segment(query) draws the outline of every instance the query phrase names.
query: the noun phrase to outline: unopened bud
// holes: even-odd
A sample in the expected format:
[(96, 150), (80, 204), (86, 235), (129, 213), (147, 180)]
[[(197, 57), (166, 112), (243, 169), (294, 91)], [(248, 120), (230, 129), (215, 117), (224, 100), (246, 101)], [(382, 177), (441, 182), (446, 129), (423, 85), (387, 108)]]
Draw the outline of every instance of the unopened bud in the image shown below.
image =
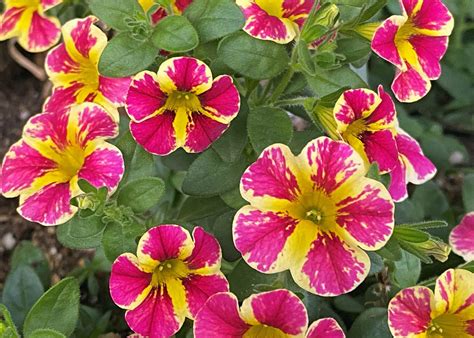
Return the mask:
[(422, 243), (416, 243), (415, 246), (421, 251), (427, 255), (432, 257), (441, 262), (445, 262), (447, 260), (451, 250), (450, 246), (441, 240), (433, 239), (435, 238), (431, 238), (427, 241)]
[(371, 23), (366, 23), (359, 25), (355, 27), (355, 31), (361, 36), (370, 41), (372, 41), (374, 35), (376, 30), (380, 27), (381, 23), (379, 22), (369, 22)]
[(333, 114), (333, 109), (320, 104), (317, 104), (313, 111), (313, 117), (317, 122), (324, 130), (326, 134), (330, 137), (335, 140), (339, 140), (341, 138), (337, 130), (337, 126), (336, 121)]
[(329, 31), (335, 24), (339, 16), (339, 9), (335, 4), (327, 3), (313, 11), (307, 19), (303, 28), (301, 35), (301, 39), (307, 43), (311, 43), (318, 39)]

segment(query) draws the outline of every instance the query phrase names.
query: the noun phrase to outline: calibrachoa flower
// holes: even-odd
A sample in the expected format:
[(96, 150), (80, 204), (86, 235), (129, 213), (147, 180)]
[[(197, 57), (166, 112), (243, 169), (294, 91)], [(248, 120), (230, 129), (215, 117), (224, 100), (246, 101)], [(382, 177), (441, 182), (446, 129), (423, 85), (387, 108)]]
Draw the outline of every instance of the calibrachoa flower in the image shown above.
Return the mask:
[(448, 38), (452, 31), (454, 22), (451, 14), (445, 5), (439, 0), (401, 0), (403, 15), (395, 15), (385, 20), (375, 33), (372, 42), (373, 51), (397, 67), (395, 78), (392, 84), (392, 90), (399, 101), (406, 102), (414, 102), (425, 96), (431, 88), (430, 80), (437, 80), (441, 74), (440, 61), (447, 49), (448, 43)]
[(369, 163), (376, 162), (379, 166), (380, 172), (387, 172), (393, 169), (397, 165), (398, 159), (398, 153), (394, 135), (395, 131), (396, 112), (394, 104), (390, 96), (384, 91), (381, 85), (378, 89), (378, 94), (368, 89), (357, 89), (345, 91), (341, 96), (337, 102), (334, 109), (334, 115), (337, 126), (337, 132), (341, 135), (343, 139), (353, 147), (364, 160), (368, 168)]
[(123, 105), (130, 84), (131, 78), (110, 78), (99, 74), (98, 67), (99, 59), (107, 43), (107, 36), (94, 24), (98, 19), (92, 16), (81, 19), (75, 19), (68, 22), (61, 28), (64, 42), (49, 52), (46, 59), (46, 71), (53, 84), (53, 93), (45, 104), (45, 111), (67, 110), (69, 106), (84, 102), (94, 102), (104, 107), (114, 118), (118, 119), (118, 113), (116, 108)]
[(458, 255), (464, 258), (464, 260), (468, 262), (474, 260), (474, 212), (470, 212), (464, 216), (460, 224), (458, 225), (451, 231), (449, 241), (452, 247), (454, 252)]
[(394, 205), (387, 190), (380, 182), (364, 177), (366, 171), (362, 158), (346, 143), (332, 140), (326, 137), (321, 137), (310, 142), (296, 158), (286, 145), (276, 144), (265, 149), (257, 161), (248, 168), (243, 175), (240, 186), (241, 194), (251, 205), (242, 207), (235, 216), (233, 228), (234, 243), (247, 263), (257, 270), (266, 273), (275, 273), (289, 269), (296, 283), (304, 289), (316, 294), (327, 296), (338, 295), (351, 291), (361, 283), (368, 274), (370, 263), (368, 255), (362, 250), (377, 250), (385, 245), (392, 233), (394, 222)]
[(391, 179), (389, 190), (394, 201), (398, 202), (402, 201), (408, 197), (407, 186), (408, 182), (415, 184), (422, 184), (433, 178), (437, 171), (436, 168), (430, 160), (426, 157), (417, 141), (401, 129), (397, 127), (397, 134), (395, 138), (399, 155), (397, 164), (390, 173)]
[(117, 305), (127, 310), (125, 318), (131, 329), (137, 333), (153, 338), (173, 336), (180, 328), (186, 317), (193, 319), (209, 297), (215, 293), (228, 291), (228, 282), (220, 271), (221, 257), (221, 249), (216, 239), (200, 227), (196, 227), (193, 232), (194, 242), (187, 230), (177, 225), (161, 225), (148, 230), (142, 237), (139, 242), (136, 256), (130, 253), (123, 254), (117, 258), (113, 264), (109, 283), (112, 298)]
[(388, 311), (388, 321), (391, 332), (395, 338), (410, 337), (441, 337), (452, 338), (457, 337), (461, 338), (474, 336), (474, 274), (466, 270), (458, 269), (449, 269), (437, 279), (434, 295), (430, 288), (422, 286), (416, 286), (402, 290), (390, 301)]
[(30, 52), (42, 52), (52, 47), (59, 41), (61, 24), (57, 18), (45, 15), (45, 11), (61, 3), (63, 0), (5, 0), (5, 8), (4, 13), (0, 15), (0, 41), (12, 38), (17, 37), (20, 45), (26, 50)]
[(122, 156), (118, 149), (104, 140), (118, 136), (118, 125), (102, 107), (91, 103), (85, 103), (74, 107), (66, 114), (54, 113), (44, 113), (32, 117), (24, 127), (22, 139), (13, 145), (5, 156), (1, 170), (1, 192), (6, 197), (20, 196), (20, 205), (17, 211), (26, 219), (46, 225), (55, 225), (67, 222), (78, 209), (70, 204), (70, 199), (81, 193), (77, 183), (79, 179), (84, 179), (97, 188), (106, 186), (111, 194), (118, 185), (125, 170)]
[(215, 338), (242, 337), (248, 338), (267, 337), (283, 337), (334, 338), (344, 337), (344, 333), (335, 320), (331, 318), (324, 318), (313, 323), (307, 333), (308, 319), (307, 312), (301, 300), (293, 293), (284, 289), (280, 289), (252, 295), (244, 301), (239, 310), (237, 298), (231, 293), (218, 293), (210, 297), (198, 314), (195, 320), (194, 333), (195, 338), (204, 338), (211, 337)]
[(301, 0), (297, 1), (277, 0), (236, 0), (237, 5), (240, 7), (246, 19), (246, 23), (243, 29), (251, 36), (263, 40), (268, 40), (282, 44), (286, 44), (292, 41), (299, 33), (299, 31), (307, 17), (314, 3), (314, 0)]
[(189, 57), (178, 57), (169, 59), (162, 63), (157, 73), (146, 71), (140, 73), (134, 77), (126, 100), (128, 113), (131, 119), (130, 129), (134, 139), (149, 152), (158, 155), (166, 155), (181, 147), (186, 151), (190, 153), (202, 152), (226, 130), (239, 111), (240, 105), (240, 97), (231, 77), (227, 75), (218, 76), (214, 81), (209, 67), (199, 60)]

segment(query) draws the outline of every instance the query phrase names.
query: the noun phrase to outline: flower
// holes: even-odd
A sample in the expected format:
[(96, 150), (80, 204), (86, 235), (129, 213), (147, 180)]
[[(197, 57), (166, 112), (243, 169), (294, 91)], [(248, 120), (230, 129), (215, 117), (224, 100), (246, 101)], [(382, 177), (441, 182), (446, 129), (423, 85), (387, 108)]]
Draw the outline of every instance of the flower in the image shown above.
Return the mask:
[[(154, 11), (150, 13), (150, 17), (153, 25), (155, 25), (162, 19), (167, 16), (167, 13), (165, 8), (161, 6), (157, 6)], [(154, 0), (138, 0), (138, 1), (140, 5), (143, 9), (146, 14), (148, 14), (148, 13), (152, 7), (156, 4)]]
[(448, 269), (437, 279), (434, 295), (430, 288), (422, 286), (416, 286), (402, 290), (390, 301), (388, 309), (388, 322), (390, 330), (395, 338), (410, 337), (472, 337), (474, 333), (474, 274), (466, 270), (458, 269)]
[(181, 147), (186, 151), (190, 153), (202, 152), (226, 130), (239, 111), (240, 105), (240, 97), (231, 77), (227, 75), (219, 76), (213, 80), (209, 67), (199, 60), (189, 57), (178, 57), (169, 59), (162, 63), (157, 73), (146, 71), (140, 73), (134, 77), (126, 100), (126, 107), (131, 120), (130, 129), (134, 139), (149, 152), (158, 155), (166, 155)]
[(277, 0), (236, 0), (237, 5), (241, 8), (246, 20), (243, 30), (253, 37), (263, 40), (269, 40), (281, 44), (286, 44), (292, 41), (299, 33), (299, 31), (312, 8), (314, 4), (314, 0), (291, 1)]
[(0, 41), (6, 40), (17, 36), (19, 44), (26, 50), (30, 52), (42, 52), (52, 47), (59, 41), (61, 24), (56, 17), (46, 16), (44, 12), (51, 8), (60, 4), (63, 0), (5, 0), (5, 10), (0, 16)]
[(127, 77), (123, 78), (112, 78), (101, 75), (98, 70), (99, 59), (107, 43), (107, 37), (99, 28), (93, 25), (98, 19), (92, 16), (81, 19), (75, 19), (67, 22), (62, 29), (63, 38), (64, 42), (49, 52), (46, 59), (46, 71), (53, 85), (53, 93), (44, 106), (45, 111), (67, 110), (71, 105), (86, 102), (94, 102), (104, 107), (118, 121), (118, 113), (117, 108), (125, 103), (125, 98), (131, 79)]
[(169, 337), (175, 334), (183, 324), (185, 317), (193, 319), (209, 297), (215, 293), (228, 291), (228, 282), (220, 271), (221, 257), (221, 249), (216, 239), (199, 227), (194, 228), (193, 233), (194, 242), (188, 231), (177, 225), (161, 225), (152, 228), (143, 235), (139, 242), (136, 256), (130, 253), (121, 254), (113, 263), (109, 283), (112, 299), (120, 307), (126, 309), (125, 319), (132, 330), (140, 334), (151, 338), (164, 337)]
[(436, 168), (430, 160), (426, 157), (417, 141), (400, 128), (397, 128), (397, 134), (395, 138), (399, 154), (397, 164), (390, 173), (391, 179), (389, 190), (394, 201), (399, 202), (405, 200), (408, 196), (407, 187), (407, 183), (422, 184), (433, 178), (436, 173)]
[(235, 245), (250, 266), (261, 272), (274, 273), (289, 269), (296, 283), (305, 290), (319, 295), (330, 296), (338, 295), (351, 291), (361, 283), (368, 274), (370, 265), (369, 257), (363, 250), (377, 250), (384, 246), (393, 232), (394, 220), (394, 205), (387, 190), (380, 182), (364, 177), (366, 172), (362, 158), (347, 144), (324, 137), (309, 142), (299, 156), (295, 157), (286, 145), (276, 144), (265, 149), (257, 160), (242, 175), (240, 190), (243, 198), (251, 203), (238, 211), (234, 219), (233, 232)]
[(451, 231), (449, 239), (450, 244), (456, 254), (464, 258), (464, 260), (468, 262), (474, 260), (474, 212), (470, 212), (464, 216), (459, 225), (458, 225)]
[(446, 6), (439, 0), (401, 0), (403, 15), (395, 15), (385, 20), (375, 33), (372, 42), (372, 49), (377, 54), (397, 67), (395, 78), (392, 84), (392, 89), (399, 102), (415, 102), (425, 96), (431, 88), (430, 80), (437, 80), (441, 74), (440, 61), (447, 49), (449, 36), (453, 29), (454, 20)]
[(312, 324), (306, 336), (308, 321), (308, 315), (303, 303), (297, 296), (290, 291), (283, 289), (279, 289), (252, 295), (244, 301), (239, 310), (237, 298), (231, 293), (218, 293), (211, 296), (199, 312), (195, 320), (194, 333), (195, 338), (204, 338), (211, 337), (216, 338), (239, 337), (306, 337), (310, 338), (335, 337), (333, 338), (344, 337), (344, 333), (335, 320), (327, 317)]
[(348, 90), (343, 93), (337, 102), (334, 109), (334, 115), (337, 126), (337, 132), (342, 136), (343, 140), (350, 144), (364, 160), (367, 167), (373, 162), (377, 163), (381, 172), (387, 172), (392, 170), (398, 163), (398, 153), (394, 135), (395, 131), (396, 113), (394, 103), (388, 94), (384, 92), (383, 87), (379, 85), (378, 94), (368, 89), (360, 89)]
[(78, 179), (84, 179), (97, 188), (106, 186), (111, 194), (116, 188), (122, 177), (124, 170), (123, 157), (118, 149), (105, 141), (118, 135), (118, 126), (102, 107), (92, 103), (86, 103), (73, 107), (67, 114), (53, 113), (44, 113), (32, 117), (24, 127), (22, 139), (13, 145), (5, 156), (1, 169), (1, 193), (6, 197), (21, 196), (18, 211), (25, 219), (45, 225), (55, 225), (63, 223), (73, 217), (78, 209), (70, 204), (70, 200), (81, 193), (78, 184)]
[(187, 7), (191, 4), (193, 0), (173, 0), (171, 1), (173, 8), (174, 12), (178, 14), (182, 14)]

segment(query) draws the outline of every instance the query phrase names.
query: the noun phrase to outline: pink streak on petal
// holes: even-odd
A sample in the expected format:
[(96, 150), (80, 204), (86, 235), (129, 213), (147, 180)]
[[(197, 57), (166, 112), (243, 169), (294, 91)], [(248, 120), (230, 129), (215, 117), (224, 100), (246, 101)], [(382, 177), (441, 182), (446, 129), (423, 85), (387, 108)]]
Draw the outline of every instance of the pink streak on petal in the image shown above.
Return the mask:
[(464, 216), (460, 224), (455, 227), (451, 232), (449, 240), (454, 252), (459, 255), (463, 257), (465, 261), (470, 261), (474, 260), (474, 211)]
[(123, 308), (127, 308), (137, 300), (137, 299), (150, 284), (152, 275), (139, 270), (137, 258), (131, 254), (123, 254), (118, 257), (112, 265), (112, 268), (109, 283), (110, 294), (114, 303)]
[(166, 11), (163, 7), (159, 7), (155, 12), (151, 14), (151, 20), (153, 25), (155, 25), (160, 21), (167, 16), (167, 12)]
[(178, 9), (181, 13), (182, 12), (191, 4), (193, 0), (174, 0), (174, 4)]
[(401, 0), (402, 9), (404, 9), (405, 13), (409, 16), (411, 16), (413, 12), (413, 11), (419, 2), (424, 0)]
[(68, 145), (67, 136), (67, 131), (68, 115), (59, 113), (42, 113), (32, 117), (25, 126), (23, 133), (24, 136), (27, 136), (33, 139), (44, 141), (51, 139), (56, 147), (59, 149), (64, 149)]
[(22, 15), (25, 9), (25, 7), (14, 7), (10, 8), (8, 8), (5, 12), (0, 15), (0, 38), (2, 35), (4, 36), (11, 32), (16, 26)]
[(123, 158), (119, 150), (110, 145), (109, 147), (101, 149), (96, 149), (93, 153), (86, 157), (82, 168), (78, 174), (79, 177), (88, 181), (89, 183), (98, 188), (105, 186), (110, 191), (114, 191), (117, 187), (124, 173), (124, 163)]
[(331, 318), (323, 318), (314, 322), (310, 327), (306, 336), (306, 338), (345, 338), (344, 332), (339, 325), (335, 319)]
[(397, 165), (390, 173), (391, 181), (390, 179), (390, 184), (388, 189), (392, 197), (395, 202), (400, 202), (404, 200), (408, 197), (407, 185), (406, 174), (406, 168), (404, 162), (401, 160), (399, 160)]
[(424, 155), (420, 146), (416, 140), (407, 134), (399, 132), (396, 138), (397, 145), (400, 155), (402, 155), (404, 160), (408, 162), (411, 166), (411, 168), (415, 171), (409, 176), (410, 182), (417, 184), (421, 184), (431, 179), (436, 173), (436, 168), (430, 160)]
[(250, 328), (240, 317), (237, 298), (232, 293), (220, 293), (210, 297), (201, 310), (197, 315), (194, 326), (194, 334), (196, 338), (206, 338), (210, 337), (217, 338), (242, 337), (246, 331)]
[(67, 52), (64, 42), (50, 51), (47, 55), (46, 62), (46, 66), (49, 71), (53, 73), (72, 73), (80, 71), (80, 64), (71, 58), (70, 54)]
[[(443, 3), (441, 0), (424, 0), (420, 10), (418, 11), (412, 19), (416, 27), (421, 29), (425, 29), (437, 31), (442, 29), (449, 25), (453, 18), (447, 7)], [(449, 30), (448, 35), (452, 32)]]
[(54, 89), (50, 97), (45, 102), (43, 110), (49, 113), (56, 113), (65, 114), (72, 105), (76, 103), (76, 93), (83, 88), (83, 84), (79, 83), (75, 83), (71, 86), (67, 87), (59, 87)]
[(59, 39), (61, 32), (59, 27), (57, 23), (48, 18), (40, 16), (38, 12), (34, 12), (31, 21), (30, 27), (28, 33), (28, 44), (27, 49), (34, 51), (42, 51), (47, 49), (54, 45)]
[(184, 319), (177, 320), (172, 301), (166, 288), (152, 290), (145, 300), (137, 307), (132, 310), (128, 310), (125, 315), (125, 318), (130, 328), (135, 332), (150, 338), (163, 338), (173, 336), (180, 328)]
[(198, 112), (193, 112), (190, 117), (190, 120), (186, 128), (187, 135), (184, 147), (188, 152), (197, 153), (204, 151), (228, 129), (229, 125), (218, 122)]
[(193, 231), (193, 236), (195, 245), (193, 250), (191, 254), (185, 261), (190, 269), (196, 269), (213, 266), (220, 264), (221, 258), (221, 249), (219, 243), (214, 236), (206, 232), (200, 227), (196, 227)]
[(57, 5), (61, 3), (63, 1), (61, 0), (40, 0), (41, 5), (44, 11)]
[(192, 92), (193, 89), (198, 86), (208, 82), (211, 80), (206, 72), (207, 66), (196, 59), (191, 57), (181, 57), (173, 59), (173, 67), (166, 69), (166, 73), (176, 86), (178, 91), (188, 92)]
[(390, 302), (388, 310), (388, 316), (389, 326), (392, 334), (398, 337), (405, 337), (426, 332), (427, 329), (431, 321), (431, 300), (433, 296), (432, 292), (427, 287), (418, 287), (405, 289), (398, 293)]
[(398, 163), (398, 151), (394, 136), (390, 130), (382, 130), (375, 132), (366, 132), (361, 135), (361, 140), (364, 145), (365, 151), (370, 163), (374, 162), (378, 163), (381, 172), (388, 172), (394, 169)]
[(76, 26), (72, 29), (70, 33), (76, 49), (80, 54), (86, 58), (89, 58), (89, 53), (91, 49), (95, 46), (97, 42), (97, 38), (91, 34), (91, 27), (97, 19), (91, 16), (78, 20)]
[(280, 330), (289, 335), (299, 335), (303, 334), (307, 327), (308, 321), (307, 313), (303, 303), (296, 295), (286, 290), (281, 289), (254, 295), (251, 299), (251, 305), (253, 314), (258, 322)]
[(342, 241), (342, 239), (333, 232), (319, 233), (317, 237), (313, 242), (304, 262), (302, 269), (302, 273), (308, 277), (310, 286), (318, 295), (338, 295), (349, 292), (362, 282), (369, 270), (369, 266), (357, 259), (355, 250)]
[(374, 35), (371, 43), (371, 47), (373, 51), (381, 57), (399, 68), (403, 68), (404, 62), (401, 57), (395, 44), (395, 37), (399, 29), (399, 25), (396, 20), (397, 16), (393, 16), (384, 21), (380, 27), (376, 31)]
[(117, 136), (118, 132), (118, 125), (106, 111), (101, 107), (97, 105), (87, 105), (78, 113), (78, 140), (83, 147), (90, 141), (101, 139), (108, 139)]
[(376, 98), (376, 94), (373, 92), (368, 93), (366, 89), (355, 89), (346, 91), (343, 94), (344, 101), (339, 110), (335, 112), (336, 119), (346, 124), (350, 124), (350, 123), (363, 118), (363, 113), (368, 111), (372, 108), (375, 103)]
[(264, 150), (256, 162), (251, 165), (244, 173), (241, 180), (242, 189), (245, 191), (251, 190), (253, 196), (269, 196), (290, 201), (295, 201), (298, 197), (301, 191), (295, 175), (291, 170), (287, 162), (288, 161), (282, 149), (277, 146), (271, 146)]
[(225, 277), (221, 274), (207, 275), (198, 275), (194, 274), (181, 281), (186, 291), (186, 300), (188, 305), (188, 309), (194, 318), (202, 308), (208, 299), (213, 295), (220, 292), (229, 292), (229, 285)]
[(100, 75), (99, 78), (99, 91), (111, 102), (117, 105), (124, 105), (126, 100), (127, 93), (129, 89), (131, 81), (131, 77), (119, 78), (111, 78)]
[(280, 40), (286, 40), (290, 39), (292, 32), (288, 31), (287, 27), (280, 18), (270, 15), (259, 7), (257, 4), (253, 4), (243, 10), (244, 15), (247, 20), (244, 30), (249, 34), (254, 37), (265, 40), (279, 41)]
[(409, 38), (409, 40), (415, 51), (418, 56), (419, 61), (423, 70), (430, 79), (434, 80), (438, 79), (441, 75), (441, 68), (440, 61), (445, 54), (447, 50), (448, 44), (448, 37), (437, 37), (418, 35), (414, 35)]
[(199, 96), (202, 106), (210, 113), (214, 116), (219, 117), (223, 116), (226, 117), (235, 117), (239, 111), (240, 103), (240, 98), (239, 93), (233, 82), (232, 77), (225, 75), (215, 79), (212, 85), (211, 89)]
[(129, 116), (136, 121), (140, 121), (154, 113), (165, 104), (167, 97), (160, 89), (158, 84), (150, 73), (145, 73), (142, 78), (141, 76), (132, 80), (132, 82), (126, 98), (126, 106)]
[(55, 183), (47, 185), (27, 198), (19, 207), (18, 211), (22, 216), (28, 220), (45, 225), (56, 225), (64, 222), (73, 216), (74, 212), (70, 204), (70, 200), (72, 197), (70, 187), (70, 182), (64, 183)]
[(188, 238), (186, 232), (180, 227), (172, 225), (159, 225), (147, 231), (146, 236), (142, 237), (140, 244), (142, 254), (145, 254), (149, 256), (154, 260), (162, 262), (169, 259), (174, 259), (178, 257), (183, 246), (185, 245)]
[(144, 149), (153, 154), (163, 156), (173, 152), (176, 148), (176, 138), (173, 126), (173, 121), (175, 116), (174, 112), (168, 111), (164, 111), (163, 113), (154, 117), (139, 123), (131, 121), (130, 124), (130, 130), (134, 138)]
[(407, 71), (401, 71), (397, 70), (397, 73), (391, 87), (393, 92), (397, 98), (401, 102), (413, 102), (417, 101), (426, 96), (429, 91), (431, 87), (430, 81), (417, 71), (411, 65), (407, 63)]
[(298, 223), (298, 221), (283, 213), (265, 212), (249, 207), (244, 207), (238, 213), (234, 221), (234, 241), (237, 249), (245, 256), (248, 263), (254, 263), (257, 270), (264, 272), (270, 271), (277, 261), (280, 254), (284, 247), (287, 240), (294, 231)]
[(282, 4), (283, 12), (283, 17), (289, 18), (296, 22), (300, 28), (301, 28), (305, 21), (307, 16), (311, 10), (314, 4), (315, 0), (284, 0)]
[(374, 123), (382, 124), (385, 126), (391, 125), (395, 121), (396, 117), (396, 112), (395, 105), (392, 99), (388, 93), (384, 91), (383, 87), (380, 85), (378, 89), (378, 94), (381, 99), (380, 103), (375, 109), (367, 118), (366, 120), (369, 124)]

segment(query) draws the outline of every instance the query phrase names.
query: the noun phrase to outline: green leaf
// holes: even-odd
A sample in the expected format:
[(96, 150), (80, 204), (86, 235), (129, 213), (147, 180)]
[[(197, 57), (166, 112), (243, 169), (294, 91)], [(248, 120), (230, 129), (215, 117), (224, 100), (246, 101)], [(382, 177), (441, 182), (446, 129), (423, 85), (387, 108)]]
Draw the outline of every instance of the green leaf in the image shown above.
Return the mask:
[(127, 19), (130, 19), (138, 13), (143, 13), (143, 10), (136, 0), (89, 0), (88, 3), (89, 7), (93, 14), (103, 21), (109, 26), (119, 31), (126, 31), (131, 30), (127, 24)]
[(160, 20), (154, 29), (151, 39), (153, 45), (157, 48), (172, 52), (185, 52), (194, 49), (199, 44), (199, 40), (197, 32), (186, 17), (182, 16), (168, 16), (161, 20)]
[(186, 10), (184, 14), (194, 26), (197, 30), (202, 43), (204, 43), (224, 36), (240, 30), (244, 26), (245, 20), (241, 11), (234, 1), (230, 0), (194, 0)]
[(384, 258), (391, 261), (396, 261), (401, 259), (402, 257), (402, 251), (398, 242), (393, 236), (387, 243), (384, 247), (375, 252)]
[(43, 286), (38, 276), (32, 268), (26, 265), (20, 265), (19, 267), (11, 271), (7, 276), (3, 290), (2, 301), (9, 310), (14, 323), (18, 327), (22, 327), (23, 323), (28, 312), (39, 297), (43, 294), (44, 290)]
[(235, 209), (239, 209), (249, 203), (244, 199), (242, 198), (239, 187), (234, 188), (236, 189), (231, 190), (220, 195), (221, 199), (231, 208)]
[(418, 207), (421, 207), (424, 212), (424, 215), (433, 218), (443, 218), (443, 213), (449, 209), (449, 204), (447, 199), (443, 192), (436, 183), (430, 181), (425, 184), (418, 186), (413, 194), (412, 200), (416, 203)]
[(317, 69), (315, 75), (313, 76), (306, 75), (306, 79), (309, 85), (317, 97), (323, 97), (338, 91), (344, 88), (358, 88), (367, 87), (367, 84), (353, 71), (347, 66), (346, 66), (331, 70)]
[(393, 277), (397, 285), (401, 288), (405, 288), (410, 287), (416, 285), (421, 273), (421, 264), (420, 259), (409, 253), (403, 250), (402, 251), (402, 259), (394, 262), (393, 264), (394, 266)]
[(27, 265), (32, 267), (35, 271), (42, 282), (44, 287), (48, 287), (50, 283), (50, 275), (51, 273), (48, 262), (45, 256), (41, 250), (37, 247), (33, 245), (30, 241), (22, 241), (16, 247), (11, 258), (11, 268), (12, 270), (22, 265)]
[(103, 52), (99, 61), (99, 71), (101, 75), (112, 77), (124, 77), (132, 75), (144, 70), (153, 63), (157, 54), (158, 50), (148, 39), (143, 40), (135, 39), (129, 32), (124, 32), (117, 35), (109, 41)]
[(361, 22), (364, 22), (370, 19), (374, 16), (387, 4), (387, 0), (374, 0), (376, 1), (369, 6), (367, 8), (363, 13), (360, 19)]
[(350, 313), (355, 313), (357, 314), (362, 312), (366, 309), (365, 308), (361, 301), (351, 296), (347, 295), (340, 295), (342, 296), (335, 297), (334, 300), (334, 306), (340, 311)]
[(315, 71), (315, 65), (308, 47), (307, 43), (301, 40), (296, 46), (298, 55), (298, 61), (299, 63), (302, 67), (305, 72), (311, 75), (314, 75)]
[(143, 234), (146, 230), (144, 226), (137, 223), (127, 223), (121, 224), (117, 222), (113, 222), (108, 225), (103, 234), (102, 243), (106, 257), (112, 262), (122, 253), (132, 252), (132, 253), (136, 252), (137, 244), (136, 239)]
[(218, 49), (218, 54), (225, 64), (235, 71), (247, 77), (258, 80), (271, 78), (276, 76), (287, 68), (290, 60), (287, 52), (284, 46), (270, 41), (257, 40), (246, 33), (242, 32), (225, 38), (221, 42)]
[(412, 228), (401, 226), (396, 226), (394, 229), (393, 237), (394, 235), (397, 240), (400, 240), (413, 243), (422, 243), (427, 241), (430, 239), (430, 235), (427, 233), (414, 228)]
[(265, 288), (270, 286), (274, 283), (277, 276), (276, 274), (264, 274), (259, 272), (252, 268), (242, 259), (236, 266), (233, 271), (229, 274), (227, 278), (229, 282), (230, 286), (230, 291), (235, 294), (240, 301), (246, 298), (255, 293), (262, 292)]
[(365, 39), (353, 36), (346, 38), (338, 39), (336, 53), (344, 54), (346, 58), (345, 63), (355, 63), (359, 61), (363, 61), (366, 62), (371, 52), (370, 42)]
[(76, 279), (70, 277), (62, 280), (47, 291), (43, 295), (34, 305), (27, 316), (24, 325), (24, 332), (27, 336), (37, 329), (53, 329), (67, 336), (71, 335), (75, 328), (78, 319), (79, 309), (79, 302), (80, 294), (79, 285)]
[(469, 212), (474, 211), (474, 174), (469, 174), (464, 177), (463, 185), (462, 188), (462, 192), (464, 207), (466, 212)]
[(165, 183), (161, 178), (155, 177), (149, 177), (130, 181), (121, 188), (118, 194), (117, 201), (119, 204), (127, 206), (137, 213), (142, 213), (148, 210), (157, 204), (162, 197), (165, 191)]
[(12, 319), (11, 315), (9, 311), (4, 304), (0, 304), (0, 329), (2, 324), (4, 325), (4, 330), (1, 336), (3, 338), (18, 338), (21, 336), (19, 336), (15, 325)]
[(215, 215), (220, 215), (230, 210), (228, 206), (223, 202), (221, 198), (217, 197), (205, 198), (189, 197), (183, 204), (180, 210), (178, 215), (178, 219), (183, 222), (190, 222), (198, 220)]
[(357, 317), (348, 333), (347, 338), (371, 338), (375, 337), (380, 338), (391, 338), (392, 336), (389, 330), (388, 323), (388, 314), (386, 308), (375, 307), (368, 309), (362, 313)]
[(286, 111), (279, 108), (267, 107), (259, 107), (250, 111), (249, 117), (247, 123), (248, 134), (253, 147), (257, 153), (261, 153), (265, 148), (273, 144), (278, 143), (288, 144), (293, 136), (293, 128), (291, 120)]
[(222, 250), (223, 257), (226, 261), (233, 262), (242, 257), (235, 247), (233, 240), (232, 226), (235, 213), (235, 211), (230, 211), (219, 216), (214, 223), (213, 232), (216, 238), (219, 242)]
[(57, 227), (56, 234), (60, 243), (69, 248), (78, 249), (87, 249), (99, 247), (101, 242), (103, 233), (106, 226), (103, 222), (101, 217), (95, 215), (86, 218), (82, 218), (76, 215), (69, 221)]
[(403, 224), (397, 225), (398, 227), (411, 228), (421, 230), (439, 228), (443, 228), (448, 226), (447, 222), (443, 220), (435, 220), (431, 221), (426, 221), (415, 223), (407, 224)]
[(67, 338), (65, 337), (67, 336), (62, 333), (55, 330), (49, 329), (39, 329), (34, 331), (26, 337), (31, 338)]
[(190, 167), (188, 172), (183, 182), (182, 188), (184, 193), (193, 196), (197, 196), (206, 197), (218, 195), (239, 186), (240, 178), (246, 166), (246, 161), (240, 159), (234, 163), (225, 163), (214, 150), (209, 149), (197, 158)]

